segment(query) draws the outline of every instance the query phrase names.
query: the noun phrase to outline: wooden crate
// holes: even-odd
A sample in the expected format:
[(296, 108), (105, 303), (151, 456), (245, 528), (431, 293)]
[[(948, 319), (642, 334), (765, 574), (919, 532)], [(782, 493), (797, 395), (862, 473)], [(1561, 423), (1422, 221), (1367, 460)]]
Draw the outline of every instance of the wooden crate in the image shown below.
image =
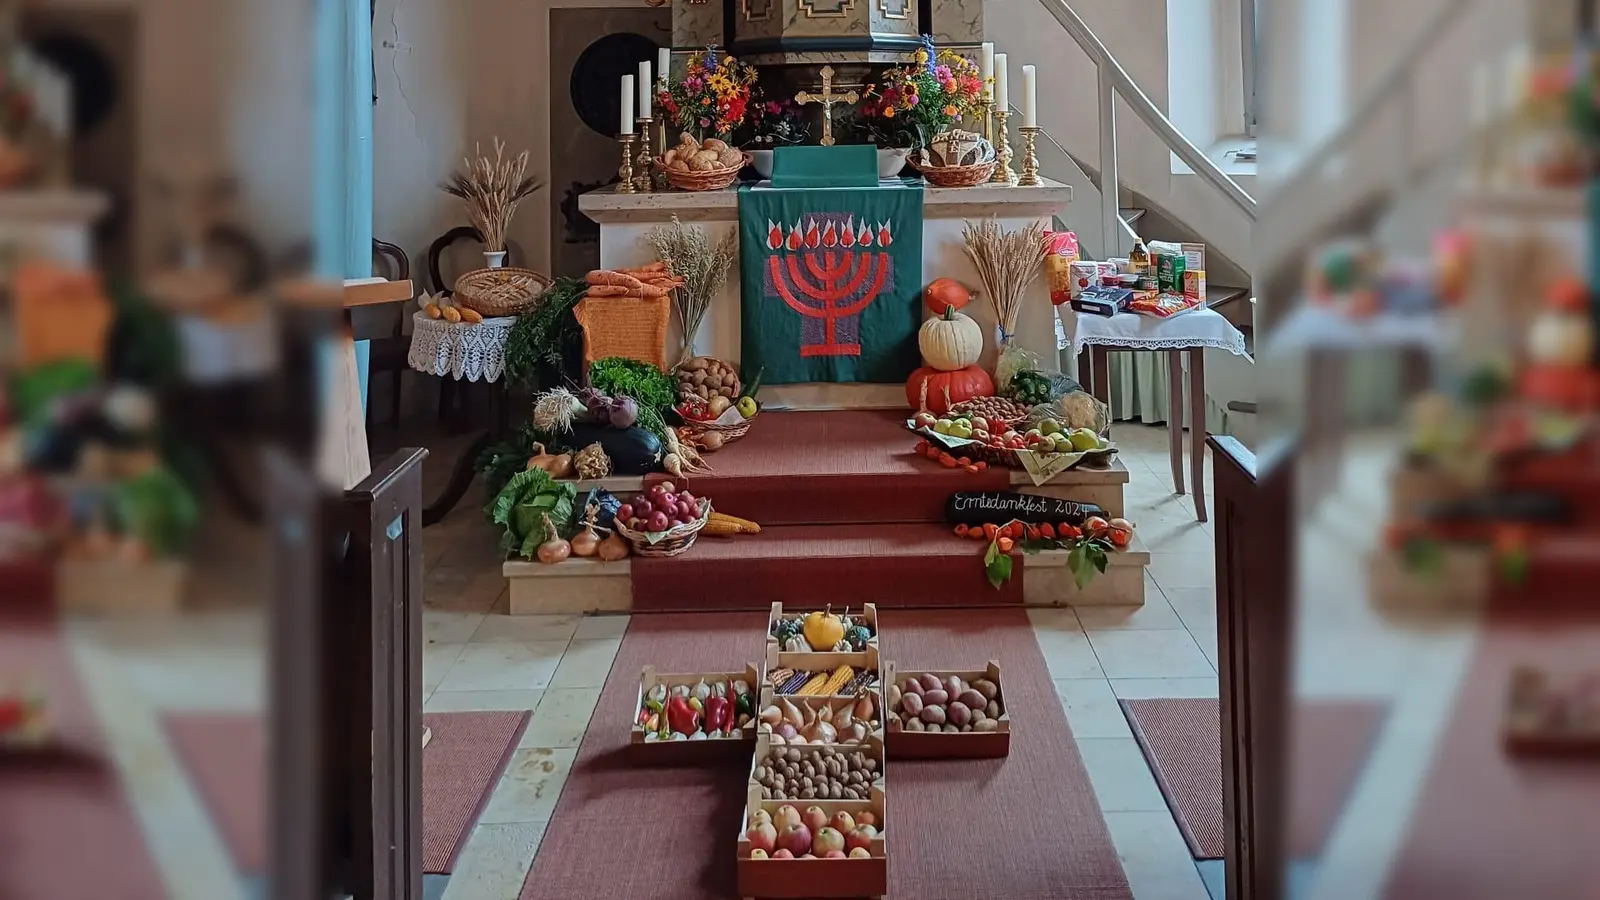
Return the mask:
[[(841, 665), (849, 665), (858, 669), (865, 669), (877, 673), (881, 685), (882, 677), (879, 651), (875, 645), (869, 645), (866, 651), (859, 653), (843, 653), (829, 652), (801, 654), (797, 653), (789, 653), (779, 654), (782, 658), (790, 661), (803, 660), (803, 666), (786, 665), (774, 667), (769, 664), (766, 671), (770, 673), (779, 668), (795, 668), (797, 672), (801, 670), (816, 671), (831, 671)], [(796, 697), (803, 695), (789, 694), (783, 696)], [(775, 693), (777, 685), (770, 685)]]
[(755, 728), (746, 727), (738, 737), (710, 738), (694, 741), (646, 741), (646, 730), (637, 721), (638, 713), (643, 707), (646, 693), (657, 684), (693, 686), (702, 680), (709, 682), (744, 679), (750, 685), (754, 702), (759, 703), (762, 674), (760, 664), (748, 664), (743, 672), (713, 673), (662, 674), (649, 665), (642, 669), (640, 687), (632, 713), (630, 748), (637, 760), (644, 763), (669, 764), (704, 761), (710, 759), (748, 759), (754, 746)]
[[(877, 761), (876, 773), (871, 786), (881, 791), (885, 785), (886, 755), (882, 733), (869, 736), (867, 740), (858, 744), (797, 745), (793, 748), (805, 753), (819, 750), (826, 746), (840, 752), (865, 752)], [(761, 762), (768, 757), (774, 749), (790, 749), (786, 747), (775, 748), (767, 734), (758, 733), (754, 752), (750, 761), (750, 771), (747, 781), (748, 790), (757, 799), (767, 799), (760, 796), (762, 785), (757, 781), (756, 770)], [(788, 798), (776, 800), (780, 803), (808, 806), (821, 800)], [(850, 802), (847, 798), (832, 802)]]
[[(825, 703), (837, 709), (847, 702), (852, 702), (858, 698), (854, 696), (812, 696), (786, 695), (786, 699), (802, 708), (802, 714), (808, 709), (817, 710)], [(877, 687), (865, 691), (872, 699), (877, 723), (875, 727), (869, 727), (869, 734), (882, 735), (885, 722), (882, 693)], [(763, 684), (759, 697), (758, 712), (776, 704), (777, 696), (773, 687), (769, 684)], [(764, 723), (759, 723), (757, 733), (768, 734), (772, 729)]]
[[(985, 670), (953, 670), (917, 669), (915, 674), (930, 673), (942, 679), (954, 675), (967, 682), (981, 678), (991, 680), (997, 687), (1001, 714), (998, 718), (998, 728), (995, 732), (938, 733), (903, 730), (894, 710), (885, 710), (885, 748), (890, 759), (932, 759), (999, 758), (1009, 756), (1010, 734), (1009, 710), (998, 662), (990, 661)], [(897, 683), (899, 674), (909, 674), (911, 670), (901, 673), (894, 662), (885, 663), (883, 681), (886, 699), (889, 685)]]
[(874, 789), (871, 799), (864, 801), (811, 801), (802, 803), (804, 807), (816, 805), (831, 817), (841, 810), (853, 814), (869, 811), (875, 816), (879, 832), (869, 849), (872, 857), (863, 859), (795, 860), (752, 859), (746, 829), (750, 814), (762, 808), (775, 816), (779, 807), (796, 804), (790, 801), (763, 801), (756, 791), (747, 800), (746, 814), (740, 824), (737, 867), (739, 896), (746, 898), (877, 898), (887, 893), (887, 869), (885, 799), (882, 789)]
[(93, 559), (67, 558), (58, 563), (55, 582), (57, 600), (61, 609), (72, 612), (98, 614), (161, 615), (178, 613), (182, 607), (189, 565), (180, 559), (154, 559), (141, 562), (131, 562), (116, 558)]
[[(770, 610), (766, 641), (766, 661), (768, 669), (787, 668), (804, 669), (835, 668), (842, 663), (864, 668), (867, 652), (803, 651), (782, 651), (772, 632), (778, 621), (805, 615), (815, 610), (785, 613), (781, 603), (773, 602)], [(875, 652), (878, 645), (879, 627), (875, 604), (865, 603), (858, 614), (865, 622), (872, 633), (868, 650)]]

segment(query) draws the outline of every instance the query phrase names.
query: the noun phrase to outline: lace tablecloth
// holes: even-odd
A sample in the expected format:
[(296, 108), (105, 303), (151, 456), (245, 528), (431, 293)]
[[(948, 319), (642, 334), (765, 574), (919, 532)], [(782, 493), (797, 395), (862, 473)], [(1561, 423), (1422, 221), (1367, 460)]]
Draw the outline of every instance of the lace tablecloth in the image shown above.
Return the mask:
[(413, 315), (414, 327), (408, 357), (408, 365), (417, 371), (458, 380), (496, 382), (504, 372), (506, 339), (517, 318), (513, 317), (488, 318), (481, 323), (451, 323), (442, 319), (432, 319), (420, 311)]
[(1244, 335), (1219, 313), (1210, 309), (1201, 309), (1164, 319), (1125, 312), (1111, 317), (1076, 312), (1064, 303), (1058, 307), (1058, 349), (1071, 349), (1074, 356), (1085, 346), (1101, 346), (1140, 350), (1216, 348), (1241, 356), (1248, 356)]

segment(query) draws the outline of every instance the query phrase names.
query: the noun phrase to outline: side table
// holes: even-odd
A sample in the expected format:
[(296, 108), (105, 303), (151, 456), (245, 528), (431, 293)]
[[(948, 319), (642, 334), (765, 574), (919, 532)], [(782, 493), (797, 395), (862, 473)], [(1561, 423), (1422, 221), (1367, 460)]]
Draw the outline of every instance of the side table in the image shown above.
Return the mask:
[(416, 371), (456, 381), (476, 382), (482, 380), (490, 384), (490, 427), (477, 437), (455, 463), (451, 477), (443, 493), (423, 510), (423, 527), (433, 525), (450, 512), (466, 493), (475, 475), (474, 463), (491, 441), (502, 438), (508, 429), (504, 352), (507, 337), (516, 321), (515, 317), (489, 318), (480, 323), (453, 323), (440, 319), (432, 319), (420, 310), (413, 315), (413, 330), (407, 364)]
[(1071, 332), (1062, 336), (1062, 349), (1070, 349), (1075, 357), (1086, 346), (1090, 352), (1089, 389), (1101, 402), (1109, 402), (1109, 353), (1114, 350), (1146, 350), (1167, 352), (1169, 368), (1169, 455), (1176, 494), (1186, 493), (1182, 461), (1184, 420), (1182, 372), (1185, 354), (1189, 369), (1190, 464), (1194, 503), (1198, 521), (1205, 522), (1208, 518), (1204, 499), (1205, 389), (1203, 351), (1210, 347), (1247, 357), (1244, 335), (1220, 314), (1210, 309), (1200, 309), (1162, 320), (1129, 312), (1110, 317), (1079, 313), (1064, 305), (1057, 307), (1063, 328)]

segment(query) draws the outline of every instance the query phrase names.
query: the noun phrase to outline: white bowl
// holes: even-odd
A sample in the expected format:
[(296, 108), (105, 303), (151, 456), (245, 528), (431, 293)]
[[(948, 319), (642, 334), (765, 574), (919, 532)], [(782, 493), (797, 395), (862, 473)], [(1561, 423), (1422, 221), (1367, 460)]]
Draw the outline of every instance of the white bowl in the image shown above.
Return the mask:
[(877, 151), (878, 169), (879, 180), (898, 176), (906, 164), (910, 151), (907, 149), (887, 149), (879, 148)]
[(747, 151), (751, 157), (751, 165), (763, 179), (771, 180), (774, 161), (774, 151), (770, 149), (753, 149)]

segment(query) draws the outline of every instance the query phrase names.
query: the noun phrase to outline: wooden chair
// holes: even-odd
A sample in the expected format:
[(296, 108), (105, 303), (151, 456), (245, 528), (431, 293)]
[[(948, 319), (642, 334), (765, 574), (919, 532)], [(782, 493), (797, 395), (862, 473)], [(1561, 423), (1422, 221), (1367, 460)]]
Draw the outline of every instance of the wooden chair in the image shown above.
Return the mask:
[[(404, 331), (405, 324), (414, 307), (409, 304), (401, 308), (389, 336), (369, 340), (369, 381), (382, 373), (390, 376), (390, 427), (398, 427), (401, 418), (403, 373), (409, 368), (408, 360), (410, 337)], [(373, 239), (374, 273), (379, 272), (378, 260), (385, 261), (388, 270), (384, 277), (393, 280), (408, 280), (411, 276), (410, 259), (403, 249), (392, 243)], [(365, 424), (370, 431), (375, 421), (373, 405), (368, 402)]]

